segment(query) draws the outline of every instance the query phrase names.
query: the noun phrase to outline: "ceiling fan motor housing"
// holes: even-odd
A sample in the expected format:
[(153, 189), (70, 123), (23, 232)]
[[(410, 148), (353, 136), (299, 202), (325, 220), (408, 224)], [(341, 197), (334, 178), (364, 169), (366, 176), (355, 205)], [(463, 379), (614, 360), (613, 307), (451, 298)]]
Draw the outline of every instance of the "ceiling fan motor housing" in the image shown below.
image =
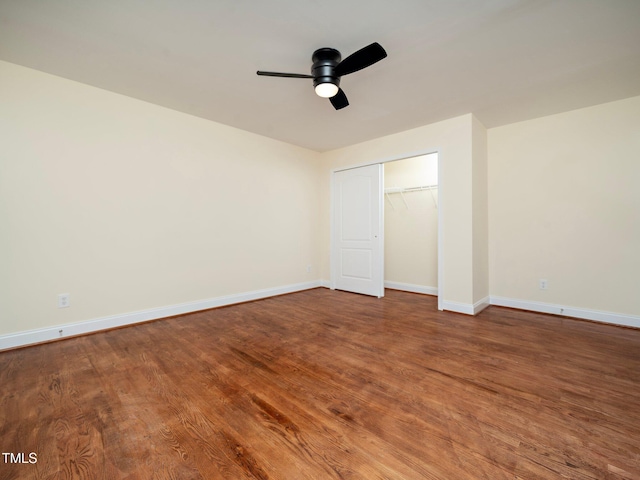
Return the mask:
[(335, 67), (341, 62), (341, 55), (339, 51), (331, 48), (322, 48), (314, 51), (312, 58), (312, 65), (311, 72), (314, 78), (313, 83), (314, 87), (320, 84), (329, 83), (339, 86), (340, 78), (334, 74)]

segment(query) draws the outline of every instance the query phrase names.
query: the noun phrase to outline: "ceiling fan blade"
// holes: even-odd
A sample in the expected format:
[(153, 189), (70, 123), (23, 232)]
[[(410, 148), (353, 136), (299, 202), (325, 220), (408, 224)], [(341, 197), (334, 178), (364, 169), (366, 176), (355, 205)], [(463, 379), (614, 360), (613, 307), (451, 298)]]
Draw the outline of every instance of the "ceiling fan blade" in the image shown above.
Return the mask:
[(311, 75), (306, 74), (286, 73), (276, 72), (262, 71), (257, 71), (257, 75), (264, 76), (280, 77), (291, 78), (315, 78)]
[(381, 45), (375, 42), (355, 52), (347, 57), (335, 67), (335, 75), (340, 76), (347, 75), (353, 73), (369, 66), (387, 57), (387, 53)]
[(339, 89), (337, 94), (329, 99), (334, 108), (337, 110), (347, 107), (349, 104), (348, 100), (345, 94), (342, 89)]

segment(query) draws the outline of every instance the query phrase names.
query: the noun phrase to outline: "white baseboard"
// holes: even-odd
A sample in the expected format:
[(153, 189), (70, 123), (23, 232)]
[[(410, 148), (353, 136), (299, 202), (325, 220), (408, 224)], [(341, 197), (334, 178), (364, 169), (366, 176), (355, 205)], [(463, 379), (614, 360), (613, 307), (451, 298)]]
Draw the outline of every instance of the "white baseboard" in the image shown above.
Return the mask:
[(431, 295), (438, 295), (438, 291), (437, 287), (433, 287), (420, 285), (410, 284), (397, 282), (385, 281), (384, 283), (384, 287), (390, 289), (405, 291), (409, 292), (416, 293)]
[(475, 315), (479, 313), (489, 306), (490, 306), (490, 298), (488, 295), (480, 300), (473, 304), (473, 315)]
[(444, 311), (448, 311), (470, 315), (474, 315), (474, 305), (470, 304), (456, 302), (443, 300), (442, 303), (442, 308)]
[[(0, 336), (0, 351), (23, 346), (130, 325), (142, 322), (234, 304), (320, 287), (330, 288), (330, 282), (325, 280), (308, 282), (218, 297), (210, 299), (167, 306), (141, 311), (109, 316), (77, 323), (61, 325)], [(469, 304), (447, 301), (441, 302), (444, 310), (471, 315), (475, 315), (490, 305), (494, 305), (590, 320), (624, 326), (640, 328), (640, 316), (620, 314), (608, 312), (494, 296), (489, 296), (473, 304)], [(437, 295), (437, 288), (390, 282), (385, 282), (385, 288), (395, 289), (432, 295)]]
[(173, 305), (140, 311), (103, 317), (77, 323), (61, 325), (4, 335), (0, 336), (0, 351), (7, 349), (30, 345), (67, 337), (91, 333), (157, 319), (255, 300), (314, 288), (322, 286), (322, 280), (314, 281), (218, 297), (204, 300)]
[(449, 301), (443, 300), (442, 305), (442, 309), (446, 311), (450, 311), (470, 315), (475, 315), (479, 313), (490, 305), (490, 301), (489, 297), (486, 297), (473, 304), (469, 304)]
[(500, 306), (551, 314), (562, 315), (570, 317), (583, 319), (631, 327), (640, 328), (640, 316), (622, 314), (567, 306), (515, 299), (497, 296), (490, 296), (490, 304)]

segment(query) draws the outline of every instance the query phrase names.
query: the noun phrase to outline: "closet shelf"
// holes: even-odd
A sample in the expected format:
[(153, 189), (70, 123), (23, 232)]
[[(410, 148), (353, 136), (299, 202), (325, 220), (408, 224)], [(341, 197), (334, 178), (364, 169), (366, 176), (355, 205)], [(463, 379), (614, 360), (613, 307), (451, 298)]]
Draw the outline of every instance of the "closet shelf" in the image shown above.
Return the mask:
[(428, 190), (431, 194), (434, 204), (435, 208), (437, 208), (437, 202), (434, 194), (433, 193), (433, 189), (437, 189), (439, 185), (426, 185), (428, 186), (404, 187), (393, 187), (385, 188), (384, 192), (393, 210), (395, 210), (395, 207), (389, 196), (391, 194), (395, 194), (399, 193), (407, 209), (409, 208), (403, 194), (413, 192)]
[(398, 193), (403, 193), (416, 191), (429, 190), (436, 188), (438, 188), (438, 185), (426, 185), (428, 186), (405, 187), (393, 187), (385, 188), (384, 191), (385, 194)]

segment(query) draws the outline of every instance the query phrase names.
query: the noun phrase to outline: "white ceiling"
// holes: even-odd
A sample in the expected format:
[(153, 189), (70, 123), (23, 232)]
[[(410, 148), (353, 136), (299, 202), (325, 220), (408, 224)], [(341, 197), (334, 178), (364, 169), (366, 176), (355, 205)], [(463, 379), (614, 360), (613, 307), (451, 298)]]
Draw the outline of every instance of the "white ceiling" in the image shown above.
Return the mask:
[[(640, 95), (640, 0), (351, 0), (0, 0), (0, 59), (36, 69), (318, 151), (326, 151), (471, 112), (488, 127), (492, 127), (610, 101)], [(309, 73), (312, 51), (324, 46), (341, 50), (343, 57), (376, 40), (386, 49), (389, 57), (364, 70), (342, 78), (341, 84), (352, 105), (339, 111), (313, 93), (312, 80), (257, 77), (256, 70)]]

